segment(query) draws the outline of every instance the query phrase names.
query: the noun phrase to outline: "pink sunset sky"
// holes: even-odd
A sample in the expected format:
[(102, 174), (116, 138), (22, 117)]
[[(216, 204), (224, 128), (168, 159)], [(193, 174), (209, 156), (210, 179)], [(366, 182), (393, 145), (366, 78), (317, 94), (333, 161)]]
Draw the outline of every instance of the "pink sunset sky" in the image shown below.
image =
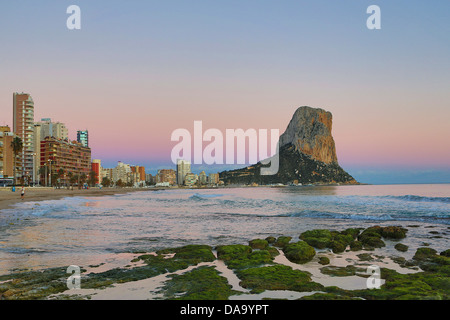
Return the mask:
[[(340, 165), (352, 174), (352, 169), (370, 168), (429, 169), (450, 171), (450, 64), (449, 23), (442, 14), (450, 5), (406, 8), (381, 1), (385, 13), (382, 30), (368, 30), (365, 25), (365, 5), (311, 4), (298, 8), (296, 15), (291, 12), (297, 4), (288, 0), (284, 6), (264, 3), (256, 10), (253, 6), (242, 5), (234, 11), (235, 0), (225, 5), (204, 3), (188, 6), (181, 3), (175, 9), (169, 4), (158, 4), (149, 9), (143, 1), (127, 7), (123, 2), (111, 1), (108, 7), (81, 1), (83, 22), (81, 30), (69, 31), (65, 26), (67, 3), (43, 2), (47, 5), (37, 5), (32, 2), (20, 9), (8, 4), (1, 4), (0, 23), (1, 62), (0, 91), (0, 125), (12, 125), (12, 92), (26, 92), (31, 94), (35, 102), (35, 121), (46, 118), (65, 123), (72, 139), (76, 139), (76, 130), (88, 130), (93, 159), (101, 159), (105, 167), (113, 167), (119, 161), (144, 166), (154, 171), (159, 167), (173, 167), (169, 154), (176, 142), (170, 142), (171, 133), (180, 127), (193, 131), (194, 120), (202, 120), (204, 129), (217, 128), (225, 134), (225, 129), (278, 129), (283, 133), (297, 107), (304, 106), (323, 108), (333, 114), (333, 132)], [(32, 21), (18, 23), (17, 16), (39, 12)], [(426, 19), (419, 19), (421, 14), (433, 18), (433, 23)]]

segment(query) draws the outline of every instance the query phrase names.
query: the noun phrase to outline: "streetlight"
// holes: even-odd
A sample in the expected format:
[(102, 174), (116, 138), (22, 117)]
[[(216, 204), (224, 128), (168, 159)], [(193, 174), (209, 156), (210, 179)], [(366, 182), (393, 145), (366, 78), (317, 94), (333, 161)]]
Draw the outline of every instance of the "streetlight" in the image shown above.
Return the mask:
[(36, 181), (35, 177), (36, 177), (35, 171), (36, 167), (36, 159), (37, 153), (32, 153), (33, 159), (33, 178), (32, 176), (33, 188), (35, 185)]
[(51, 188), (51, 164), (52, 160), (50, 159), (48, 159), (49, 165), (49, 184)]

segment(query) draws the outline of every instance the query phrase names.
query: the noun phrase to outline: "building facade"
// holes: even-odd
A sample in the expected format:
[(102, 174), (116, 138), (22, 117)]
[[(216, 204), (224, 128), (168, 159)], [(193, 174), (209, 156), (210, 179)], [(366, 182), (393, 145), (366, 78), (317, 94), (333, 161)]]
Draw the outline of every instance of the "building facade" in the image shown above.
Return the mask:
[(34, 132), (34, 102), (30, 94), (24, 93), (17, 93), (13, 93), (13, 133), (22, 140), (23, 148), (18, 157), (18, 161), (16, 174), (16, 178), (23, 177), (26, 183), (33, 174)]
[(0, 126), (0, 178), (6, 178), (13, 177), (14, 171), (14, 154), (13, 150), (11, 146), (12, 140), (13, 142), (14, 135), (11, 131), (9, 126)]
[(42, 118), (40, 122), (36, 122), (35, 125), (40, 125), (41, 129), (40, 130), (40, 138), (39, 136), (40, 141), (44, 140), (46, 136), (47, 137), (52, 137), (63, 140), (67, 140), (69, 139), (68, 134), (68, 130), (65, 125), (64, 123), (58, 122), (54, 122), (49, 118)]
[(160, 169), (157, 174), (155, 178), (155, 182), (158, 184), (159, 183), (169, 183), (169, 185), (175, 185), (177, 182), (177, 175), (174, 169)]
[[(45, 168), (45, 174), (41, 176), (41, 184), (57, 184), (65, 185), (70, 183), (70, 176), (76, 176), (80, 177), (84, 174), (87, 178), (91, 170), (91, 149), (86, 147), (75, 141), (62, 140), (50, 137), (46, 137), (41, 143), (40, 158), (40, 166)], [(56, 177), (57, 173), (61, 172), (61, 168), (63, 174)]]
[(132, 169), (131, 171), (131, 166), (120, 161), (119, 161), (116, 167), (112, 169), (112, 182), (117, 183), (120, 179), (123, 183), (127, 184), (125, 183), (131, 182), (131, 175)]
[(210, 173), (209, 175), (209, 179), (208, 183), (214, 185), (219, 184), (220, 180), (219, 179), (219, 174), (217, 173)]
[(176, 181), (178, 185), (184, 185), (185, 183), (185, 178), (186, 174), (191, 172), (191, 164), (190, 162), (186, 160), (178, 159), (177, 162), (177, 179)]
[(83, 146), (88, 147), (89, 147), (89, 143), (88, 130), (78, 130), (77, 133), (77, 141), (83, 145)]
[(91, 161), (93, 162), (92, 163), (91, 167), (92, 172), (95, 172), (95, 182), (96, 184), (100, 184), (101, 182), (101, 171), (102, 173), (101, 160), (99, 159), (95, 159)]

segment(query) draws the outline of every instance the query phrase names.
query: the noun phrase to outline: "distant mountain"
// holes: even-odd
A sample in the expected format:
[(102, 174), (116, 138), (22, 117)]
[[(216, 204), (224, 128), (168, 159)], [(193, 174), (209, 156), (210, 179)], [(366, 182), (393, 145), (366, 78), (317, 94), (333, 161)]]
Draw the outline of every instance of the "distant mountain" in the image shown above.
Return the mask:
[(337, 159), (335, 143), (331, 133), (332, 127), (332, 114), (322, 109), (303, 106), (297, 109), (292, 118), (285, 132), (280, 136), (278, 157), (279, 161), (278, 173), (271, 175), (261, 175), (261, 168), (270, 167), (259, 162), (254, 165), (240, 169), (221, 172), (219, 177), (226, 184), (269, 184), (280, 183), (325, 184), (339, 183), (344, 184), (354, 184), (358, 183), (353, 177), (340, 167)]

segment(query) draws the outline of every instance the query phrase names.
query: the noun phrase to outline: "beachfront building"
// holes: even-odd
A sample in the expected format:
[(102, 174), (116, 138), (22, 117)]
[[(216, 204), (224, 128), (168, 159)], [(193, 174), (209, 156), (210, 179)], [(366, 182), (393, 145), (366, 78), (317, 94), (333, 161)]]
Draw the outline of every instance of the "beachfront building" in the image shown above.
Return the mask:
[(212, 185), (216, 185), (219, 184), (219, 174), (217, 173), (210, 173), (209, 176), (208, 183)]
[(185, 184), (187, 186), (193, 186), (197, 183), (198, 179), (198, 176), (195, 174), (190, 172), (185, 175), (184, 185)]
[(101, 164), (101, 160), (99, 159), (94, 159), (93, 161), (92, 159), (91, 170), (93, 172), (95, 172), (95, 182), (96, 184), (100, 184), (101, 182), (101, 173), (102, 169)]
[(206, 185), (207, 183), (207, 176), (205, 172), (203, 170), (198, 176), (198, 180), (201, 185)]
[(42, 118), (40, 122), (36, 122), (34, 126), (39, 125), (40, 127), (40, 141), (44, 140), (46, 136), (47, 137), (52, 137), (63, 140), (67, 140), (69, 139), (68, 134), (68, 130), (65, 125), (64, 123), (58, 122), (52, 122), (51, 118)]
[(177, 162), (177, 183), (178, 185), (182, 185), (185, 184), (185, 178), (186, 174), (191, 172), (191, 164), (189, 161), (181, 159), (178, 159)]
[(77, 141), (84, 146), (87, 147), (89, 146), (88, 131), (89, 130), (78, 130), (77, 133)]
[(169, 185), (175, 185), (177, 181), (177, 176), (175, 170), (171, 169), (160, 169), (155, 177), (155, 182), (156, 184), (161, 183), (169, 183)]
[(84, 176), (87, 178), (91, 170), (91, 149), (82, 145), (76, 141), (70, 141), (58, 139), (51, 137), (47, 137), (41, 142), (40, 159), (40, 165), (44, 172), (41, 176), (41, 184), (46, 185), (65, 185), (70, 183), (70, 176), (80, 178)]
[(132, 169), (131, 171), (131, 166), (120, 161), (119, 161), (116, 167), (112, 169), (112, 180), (115, 184), (116, 183), (120, 180), (122, 183), (126, 184), (131, 181), (131, 175)]
[(11, 146), (12, 140), (13, 142), (14, 135), (11, 131), (9, 126), (0, 126), (0, 178), (6, 178), (13, 177), (14, 171), (14, 154), (13, 150)]
[(33, 173), (34, 168), (33, 164), (34, 142), (34, 102), (30, 94), (26, 93), (19, 93), (15, 92), (13, 95), (13, 132), (22, 140), (23, 148), (17, 157), (16, 178), (24, 178), (25, 183), (29, 182)]

